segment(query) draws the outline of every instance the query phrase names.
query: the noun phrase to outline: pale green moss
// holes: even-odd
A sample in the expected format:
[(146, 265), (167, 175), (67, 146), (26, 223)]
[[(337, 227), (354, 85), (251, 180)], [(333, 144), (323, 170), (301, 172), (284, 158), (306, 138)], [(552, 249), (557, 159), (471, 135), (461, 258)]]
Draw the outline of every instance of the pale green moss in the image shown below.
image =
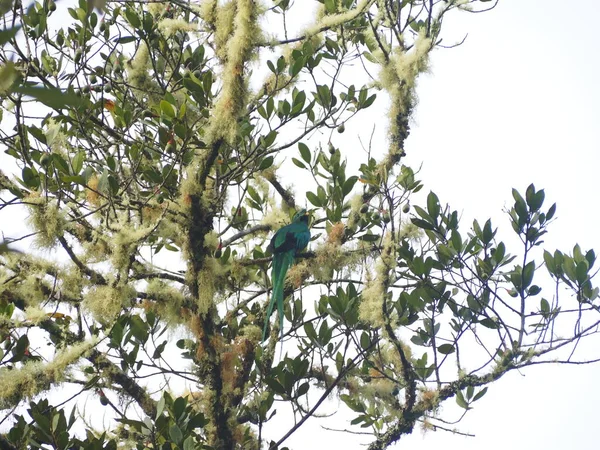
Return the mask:
[(335, 272), (341, 272), (349, 275), (356, 269), (364, 254), (362, 253), (341, 248), (345, 232), (345, 226), (341, 223), (336, 223), (329, 230), (326, 241), (321, 243), (314, 249), (315, 255), (313, 262), (310, 266), (312, 274), (315, 279), (323, 281), (330, 280), (333, 276)]
[(216, 19), (217, 5), (218, 4), (217, 0), (202, 0), (199, 6), (195, 5), (191, 7), (196, 11), (197, 11), (201, 18), (206, 22), (213, 25)]
[(252, 342), (256, 343), (261, 341), (262, 337), (262, 330), (260, 327), (253, 324), (249, 324), (240, 329), (240, 335), (246, 337)]
[(68, 139), (67, 135), (63, 132), (61, 124), (52, 118), (48, 118), (46, 122), (46, 128), (44, 131), (45, 136), (47, 145), (51, 148), (53, 152), (60, 153), (64, 150), (68, 143)]
[(259, 193), (264, 197), (269, 200), (271, 200), (270, 188), (267, 176), (260, 172), (256, 172), (253, 176), (254, 186)]
[(157, 231), (158, 236), (162, 237), (168, 240), (170, 240), (176, 245), (181, 248), (183, 247), (186, 241), (185, 234), (179, 224), (171, 220), (163, 219), (161, 221)]
[(437, 411), (440, 403), (439, 395), (439, 391), (429, 389), (422, 387), (419, 390), (418, 401), (423, 405), (425, 410), (430, 411)]
[(148, 106), (152, 106), (159, 103), (162, 97), (160, 96), (161, 88), (150, 74), (150, 70), (153, 70), (147, 45), (143, 41), (138, 47), (135, 56), (125, 64), (127, 72), (127, 82), (133, 88), (132, 91), (136, 97), (140, 100), (148, 99), (149, 103)]
[(81, 297), (84, 287), (86, 284), (86, 277), (84, 277), (79, 268), (73, 264), (71, 264), (60, 270), (61, 293), (71, 298), (76, 299)]
[(383, 246), (380, 258), (376, 264), (374, 280), (368, 277), (366, 286), (361, 295), (361, 302), (359, 308), (359, 315), (362, 320), (376, 327), (383, 327), (385, 324), (385, 319), (383, 313), (383, 301), (390, 283), (395, 263), (394, 241), (392, 239), (390, 232), (383, 238)]
[(40, 197), (33, 193), (25, 199), (30, 213), (28, 218), (30, 225), (37, 233), (35, 237), (36, 244), (41, 248), (46, 248), (50, 249), (56, 246), (58, 237), (63, 235), (65, 220), (64, 212), (56, 206), (56, 201), (47, 199), (44, 197)]
[(224, 276), (226, 272), (218, 259), (208, 257), (204, 259), (202, 268), (198, 274), (198, 287), (199, 291), (198, 302), (198, 309), (201, 314), (206, 314), (216, 301), (216, 294), (222, 286)]
[(148, 282), (146, 293), (152, 298), (157, 299), (151, 306), (169, 326), (175, 327), (181, 324), (181, 309), (184, 305), (185, 299), (184, 295), (180, 290), (161, 280), (153, 279)]
[(382, 66), (379, 78), (382, 86), (390, 94), (389, 127), (388, 131), (392, 139), (390, 153), (398, 154), (402, 151), (397, 147), (398, 141), (407, 133), (398, 122), (397, 118), (409, 114), (416, 101), (414, 90), (418, 75), (428, 70), (429, 64), (429, 53), (433, 47), (431, 39), (425, 36), (423, 30), (416, 39), (411, 50), (407, 52), (400, 47), (396, 48), (390, 58), (388, 63)]
[(273, 208), (263, 216), (261, 220), (260, 224), (269, 226), (272, 230), (276, 230), (290, 222), (289, 215), (283, 209), (279, 208)]
[(153, 224), (143, 227), (138, 224), (123, 224), (119, 231), (113, 234), (110, 244), (112, 248), (111, 256), (111, 260), (114, 266), (119, 272), (127, 269), (130, 264), (131, 256), (135, 254), (138, 248), (151, 233), (155, 230), (156, 226)]
[(51, 388), (53, 384), (63, 381), (68, 371), (69, 366), (75, 363), (97, 344), (97, 338), (92, 338), (91, 340), (73, 345), (57, 353), (52, 361), (48, 362), (33, 362), (25, 363), (21, 368), (9, 370), (5, 368), (0, 368), (0, 379), (3, 381), (0, 384), (0, 409), (4, 409), (16, 404), (23, 398), (30, 398)]
[(84, 295), (84, 299), (82, 305), (84, 309), (91, 313), (94, 319), (98, 322), (104, 324), (109, 324), (119, 315), (123, 308), (131, 305), (131, 301), (136, 297), (136, 290), (129, 286), (120, 286), (116, 287), (104, 286), (95, 286), (88, 293)]
[(348, 221), (346, 226), (351, 229), (352, 229), (360, 217), (360, 210), (364, 204), (362, 194), (356, 194), (351, 197), (349, 203), (350, 207), (350, 211), (348, 215)]
[[(234, 144), (237, 137), (237, 119), (246, 109), (248, 93), (247, 81), (244, 76), (245, 66), (256, 54), (255, 42), (261, 38), (261, 31), (258, 23), (259, 11), (257, 4), (252, 0), (237, 0), (234, 7), (234, 2), (228, 2), (219, 12), (216, 23), (216, 36), (226, 33), (229, 37), (226, 41), (226, 53), (219, 54), (219, 50), (217, 46), (217, 54), (224, 63), (223, 71), (221, 75), (223, 86), (219, 97), (214, 108), (210, 127), (206, 136), (211, 143), (223, 137), (229, 144)], [(234, 8), (233, 23), (231, 21), (229, 8)]]
[[(425, 31), (421, 31), (415, 41), (413, 48), (408, 52), (396, 50), (392, 57), (391, 63), (399, 79), (405, 82), (410, 88), (414, 88), (418, 75), (425, 72), (429, 69), (429, 60), (428, 55), (432, 48), (432, 42), (430, 38), (426, 37)], [(389, 88), (391, 86), (385, 86), (384, 82), (385, 87)]]
[(205, 235), (204, 243), (204, 247), (208, 249), (209, 251), (213, 251), (217, 249), (219, 247), (220, 243), (220, 239), (218, 234), (214, 231), (211, 231)]
[(146, 5), (147, 8), (149, 13), (153, 15), (155, 18), (159, 16), (165, 12), (168, 4), (167, 3), (153, 2), (148, 2)]
[(314, 25), (306, 30), (305, 33), (310, 36), (321, 32), (320, 30), (324, 27), (330, 27), (334, 28), (354, 19), (365, 12), (371, 5), (375, 3), (375, 0), (361, 0), (355, 8), (336, 14), (332, 14), (324, 15), (324, 6), (320, 7), (317, 13), (318, 19)]
[(408, 240), (417, 241), (424, 237), (424, 233), (422, 229), (418, 227), (411, 222), (406, 222), (402, 224), (399, 232), (399, 236)]
[(384, 288), (383, 284), (379, 278), (371, 279), (369, 275), (367, 278), (366, 285), (361, 294), (361, 302), (359, 308), (359, 313), (360, 319), (376, 327), (383, 327), (385, 323), (384, 321), (382, 307), (383, 304)]
[(81, 244), (84, 250), (80, 259), (85, 264), (102, 262), (107, 260), (111, 253), (111, 248), (106, 239), (97, 232), (93, 232), (93, 239), (91, 242), (85, 241), (80, 241)]
[(185, 172), (185, 176), (181, 182), (179, 206), (182, 212), (189, 210), (191, 203), (191, 197), (198, 195), (203, 191), (198, 179), (198, 175), (204, 163), (205, 158), (208, 156), (207, 153), (202, 153), (189, 165)]
[(161, 32), (166, 36), (170, 36), (174, 34), (179, 31), (188, 32), (194, 32), (198, 31), (198, 24), (190, 23), (182, 19), (175, 19), (165, 18), (158, 23), (158, 27)]
[(49, 273), (54, 273), (58, 272), (58, 268), (51, 261), (33, 256), (16, 253), (9, 253), (3, 255), (7, 267), (11, 269), (11, 272), (19, 274), (18, 278), (13, 279), (9, 282), (0, 284), (0, 294), (4, 291), (10, 291), (17, 298), (21, 299), (28, 306), (35, 307), (49, 298), (47, 294), (50, 290), (45, 280)]
[(43, 309), (38, 306), (29, 306), (25, 308), (25, 316), (26, 320), (36, 325), (48, 318), (47, 313)]
[(21, 280), (14, 290), (18, 298), (22, 299), (28, 306), (36, 306), (38, 305), (47, 299), (47, 295), (43, 291), (41, 277), (46, 276), (41, 274), (32, 273), (21, 278)]
[(215, 11), (213, 4), (206, 7), (206, 12), (211, 11), (211, 15), (207, 14), (206, 17), (211, 19), (211, 24), (216, 28), (215, 37), (215, 50), (217, 55), (222, 62), (227, 58), (227, 44), (233, 32), (235, 15), (236, 13), (236, 0), (228, 0), (222, 6), (217, 6)]
[(397, 386), (394, 382), (386, 378), (372, 378), (370, 382), (366, 383), (360, 390), (361, 396), (372, 401), (377, 402), (384, 401), (389, 404), (395, 401), (396, 399), (393, 393)]

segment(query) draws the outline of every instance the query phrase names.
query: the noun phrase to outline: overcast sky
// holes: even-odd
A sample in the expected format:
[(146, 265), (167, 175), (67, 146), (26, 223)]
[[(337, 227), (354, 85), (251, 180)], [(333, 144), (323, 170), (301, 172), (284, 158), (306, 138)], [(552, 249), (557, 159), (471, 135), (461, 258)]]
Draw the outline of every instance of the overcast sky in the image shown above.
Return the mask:
[[(462, 47), (434, 53), (432, 74), (422, 79), (419, 88), (420, 103), (416, 112), (416, 124), (408, 144), (410, 161), (425, 163), (421, 179), (466, 216), (493, 217), (502, 230), (509, 232), (508, 220), (499, 213), (500, 208), (511, 206), (511, 188), (525, 189), (530, 182), (546, 190), (547, 202), (558, 202), (557, 220), (552, 224), (546, 242), (548, 248), (568, 250), (577, 242), (585, 249), (600, 249), (599, 223), (600, 163), (600, 39), (597, 33), (600, 2), (593, 0), (570, 2), (551, 0), (502, 0), (494, 11), (484, 14), (456, 16), (445, 23), (449, 30), (468, 31), (468, 39)], [(599, 449), (597, 406), (600, 402), (600, 365), (583, 367), (539, 367), (512, 374), (491, 386), (487, 394), (461, 424), (460, 429), (475, 433), (477, 438), (457, 437), (438, 432), (411, 436), (405, 446), (425, 450), (437, 448), (454, 449)], [(582, 350), (592, 356), (600, 355), (600, 336)]]
[[(484, 14), (451, 16), (444, 24), (448, 35), (459, 41), (466, 31), (469, 35), (462, 47), (434, 52), (431, 74), (420, 79), (418, 91), (420, 102), (415, 114), (411, 137), (407, 141), (408, 163), (414, 166), (424, 163), (420, 178), (430, 190), (437, 192), (442, 203), (449, 203), (463, 214), (463, 219), (493, 217), (496, 224), (509, 235), (510, 226), (500, 210), (511, 205), (511, 187), (523, 190), (531, 182), (546, 190), (547, 202), (558, 202), (557, 218), (546, 241), (548, 248), (568, 251), (577, 241), (585, 249), (594, 248), (600, 253), (598, 197), (600, 193), (598, 171), (600, 167), (600, 88), (599, 39), (595, 32), (600, 11), (599, 0), (583, 0), (568, 3), (555, 0), (502, 0), (494, 11)], [(487, 394), (457, 427), (462, 431), (477, 434), (473, 439), (442, 432), (422, 434), (418, 432), (401, 440), (397, 448), (440, 449), (541, 449), (599, 449), (597, 407), (600, 402), (600, 365), (571, 367), (542, 366), (511, 374), (491, 386)], [(358, 448), (357, 437), (341, 433), (327, 436), (337, 440), (324, 442), (317, 423), (309, 423), (309, 429), (286, 444), (293, 448), (323, 448), (330, 445)], [(591, 357), (600, 355), (600, 337), (583, 348)]]

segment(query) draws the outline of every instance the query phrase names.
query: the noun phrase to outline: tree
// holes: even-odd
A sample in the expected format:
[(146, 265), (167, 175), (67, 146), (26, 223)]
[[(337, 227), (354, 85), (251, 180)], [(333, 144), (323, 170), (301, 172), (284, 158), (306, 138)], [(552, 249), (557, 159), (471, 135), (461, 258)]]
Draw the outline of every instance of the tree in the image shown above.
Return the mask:
[[(523, 194), (513, 190), (514, 206), (507, 212), (522, 246), (509, 249), (490, 221), (475, 221), (467, 232), (460, 226), (459, 215), (431, 192), (421, 200), (419, 175), (403, 162), (418, 75), (427, 69), (428, 55), (441, 43), (442, 22), (458, 9), (486, 7), (486, 2), (438, 1), (324, 1), (312, 24), (296, 34), (271, 36), (266, 24), (291, 17), (301, 6), (283, 0), (264, 8), (250, 0), (206, 1), (199, 6), (183, 3), (107, 3), (105, 15), (83, 0), (67, 10), (73, 21), (52, 32), (53, 1), (25, 9), (17, 2), (5, 16), (2, 61), (13, 82), (4, 86), (2, 129), (2, 144), (21, 169), (17, 175), (0, 173), (3, 208), (27, 207), (38, 247), (53, 251), (0, 254), (1, 312), (0, 406), (11, 418), (10, 430), (0, 438), (2, 448), (255, 448), (282, 445), (335, 394), (354, 415), (353, 428), (372, 432), (371, 449), (387, 448), (418, 425), (446, 428), (438, 407), (451, 398), (467, 412), (485, 393), (488, 386), (511, 370), (558, 360), (576, 362), (572, 353), (580, 339), (594, 334), (598, 325), (593, 251), (544, 251), (542, 261), (534, 258), (557, 208), (544, 206), (544, 191), (531, 185)], [(307, 202), (311, 209), (313, 241), (287, 274), (284, 354), (278, 357), (279, 321), (266, 317), (271, 257), (266, 247), (272, 233)], [(341, 144), (342, 134), (368, 112), (380, 91), (389, 99), (388, 148), (382, 152)], [(114, 412), (115, 425), (104, 431), (88, 420), (97, 403)], [(288, 431), (263, 430), (277, 409), (296, 419)], [(58, 386), (73, 388), (55, 402), (42, 396)], [(263, 324), (272, 319), (268, 342), (261, 343)]]

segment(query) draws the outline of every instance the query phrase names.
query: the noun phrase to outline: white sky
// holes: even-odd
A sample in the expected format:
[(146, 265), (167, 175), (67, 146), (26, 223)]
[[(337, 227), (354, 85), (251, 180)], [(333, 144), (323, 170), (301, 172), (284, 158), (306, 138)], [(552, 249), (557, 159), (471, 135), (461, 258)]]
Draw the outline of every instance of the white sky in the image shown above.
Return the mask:
[[(463, 213), (463, 222), (466, 226), (474, 216), (482, 220), (492, 217), (502, 236), (511, 233), (508, 220), (500, 211), (511, 204), (511, 187), (523, 191), (530, 182), (546, 190), (547, 203), (558, 202), (557, 220), (552, 225), (546, 242), (548, 248), (569, 251), (577, 241), (584, 249), (595, 248), (600, 254), (600, 237), (597, 232), (600, 213), (596, 205), (600, 192), (600, 182), (597, 175), (600, 164), (600, 90), (596, 82), (600, 77), (599, 39), (596, 34), (600, 3), (596, 0), (579, 0), (570, 10), (559, 0), (502, 0), (494, 11), (478, 15), (452, 14), (444, 24), (447, 36), (460, 40), (466, 31), (470, 35), (460, 48), (436, 51), (432, 60), (432, 73), (420, 80), (418, 91), (420, 101), (407, 145), (408, 163), (414, 167), (424, 163), (420, 178), (425, 184), (425, 191), (434, 190), (443, 204), (447, 202)], [(417, 431), (410, 436), (402, 438), (397, 448), (487, 450), (506, 448), (560, 450), (568, 448), (598, 449), (596, 404), (600, 404), (600, 365), (571, 367), (541, 366), (510, 374), (490, 387), (487, 394), (458, 426), (459, 430), (476, 434), (473, 439), (442, 432), (422, 434)], [(286, 444), (293, 448), (359, 447), (360, 438), (342, 433), (321, 433), (318, 423), (309, 421), (308, 426)], [(600, 338), (585, 347), (591, 357), (600, 355)]]
[[(408, 161), (414, 166), (423, 161), (421, 180), (438, 194), (442, 203), (447, 202), (464, 214), (465, 225), (475, 216), (484, 220), (489, 216), (505, 235), (511, 233), (508, 219), (500, 213), (501, 208), (512, 206), (511, 187), (523, 192), (529, 183), (545, 189), (548, 205), (557, 201), (557, 219), (551, 226), (545, 243), (552, 252), (556, 247), (568, 252), (578, 242), (583, 248), (600, 250), (598, 197), (600, 193), (600, 90), (597, 82), (600, 78), (600, 39), (597, 33), (600, 1), (586, 0), (571, 3), (555, 0), (501, 0), (495, 11), (483, 14), (456, 15), (443, 24), (458, 38), (463, 31), (470, 33), (463, 47), (435, 52), (431, 75), (421, 79), (418, 90), (420, 101), (407, 147)], [(476, 438), (453, 436), (448, 433), (415, 433), (396, 447), (451, 450), (500, 449), (599, 449), (597, 405), (600, 401), (600, 366), (570, 367), (542, 366), (511, 374), (493, 385), (458, 428), (476, 434)], [(587, 347), (590, 355), (600, 355), (600, 338)]]

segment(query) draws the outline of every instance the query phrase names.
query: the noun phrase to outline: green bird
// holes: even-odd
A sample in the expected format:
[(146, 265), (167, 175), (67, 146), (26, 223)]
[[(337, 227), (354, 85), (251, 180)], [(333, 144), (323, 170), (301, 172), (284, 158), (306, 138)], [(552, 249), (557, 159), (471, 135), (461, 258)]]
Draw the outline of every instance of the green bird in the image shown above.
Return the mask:
[(306, 247), (311, 237), (308, 222), (309, 218), (306, 209), (302, 209), (294, 215), (291, 223), (281, 228), (275, 233), (270, 242), (268, 249), (273, 253), (272, 272), (272, 291), (264, 326), (262, 339), (264, 342), (270, 317), (273, 311), (275, 304), (277, 304), (281, 337), (283, 337), (284, 305), (284, 287), (287, 271), (294, 261), (296, 254)]

